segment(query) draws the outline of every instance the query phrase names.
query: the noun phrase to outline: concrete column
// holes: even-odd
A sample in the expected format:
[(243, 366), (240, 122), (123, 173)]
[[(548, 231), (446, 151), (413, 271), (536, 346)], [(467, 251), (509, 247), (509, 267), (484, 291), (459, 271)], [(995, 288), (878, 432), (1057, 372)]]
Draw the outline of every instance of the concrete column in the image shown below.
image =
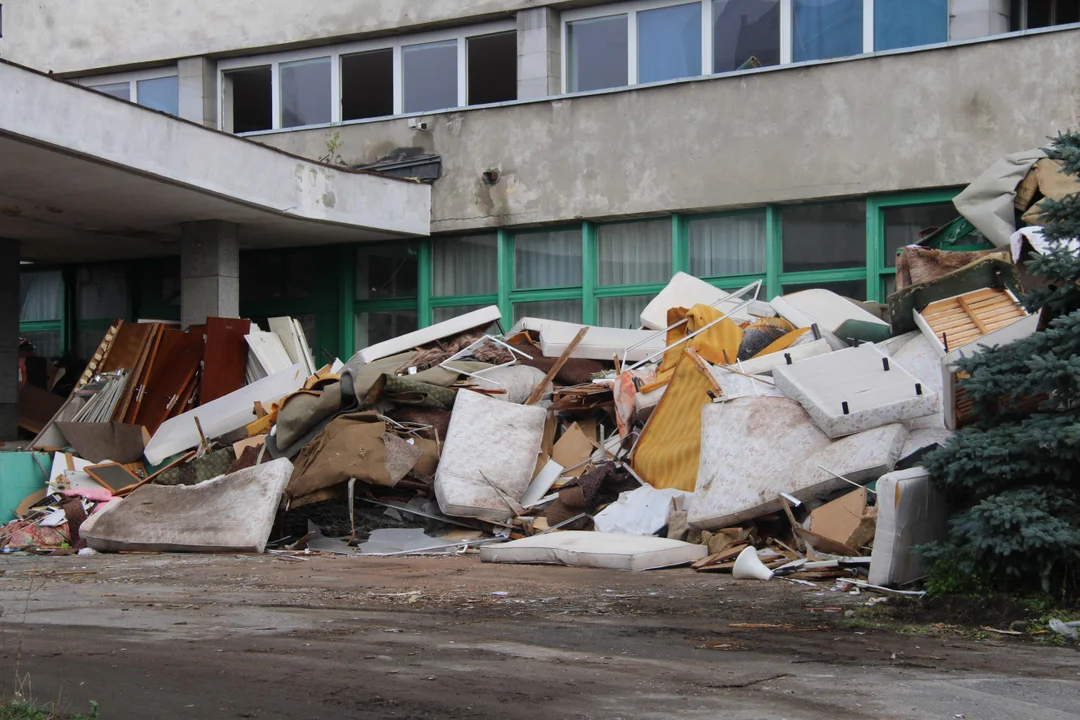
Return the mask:
[(1010, 32), (1011, 0), (950, 0), (950, 16), (949, 39), (954, 41), (979, 38)]
[(201, 57), (179, 59), (178, 66), (179, 98), (179, 117), (201, 124), (207, 127), (216, 128), (218, 119), (217, 67), (214, 61)]
[(549, 7), (539, 7), (517, 12), (518, 52), (518, 99), (541, 98), (561, 94), (561, 38), (560, 15)]
[(204, 221), (184, 224), (182, 228), (181, 269), (181, 320), (184, 327), (204, 323), (207, 317), (239, 318), (239, 261), (238, 228), (235, 224), (221, 221)]
[(20, 307), (19, 273), (20, 265), (20, 247), (18, 242), (0, 238), (0, 441), (16, 440), (18, 436), (18, 354)]

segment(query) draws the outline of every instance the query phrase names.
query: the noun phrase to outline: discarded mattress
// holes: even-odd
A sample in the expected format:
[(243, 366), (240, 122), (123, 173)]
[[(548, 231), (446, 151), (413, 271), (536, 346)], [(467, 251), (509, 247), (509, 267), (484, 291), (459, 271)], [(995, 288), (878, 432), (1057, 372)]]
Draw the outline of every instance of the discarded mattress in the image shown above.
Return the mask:
[(701, 453), (696, 489), (688, 510), (688, 521), (693, 528), (707, 530), (725, 527), (782, 509), (779, 494), (786, 493), (804, 501), (822, 497), (849, 485), (831, 473), (837, 473), (857, 483), (867, 483), (891, 471), (899, 458), (907, 433), (902, 424), (893, 424), (834, 441), (821, 431), (797, 402), (786, 398), (768, 397), (744, 397), (707, 406), (702, 413)]
[(835, 333), (845, 322), (856, 320), (888, 327), (886, 323), (856, 304), (831, 291), (823, 289), (809, 289), (775, 298), (770, 302), (779, 315), (798, 327), (809, 327), (816, 324), (820, 330)]
[[(497, 367), (486, 370), (473, 377), (466, 379), (487, 390), (503, 392), (489, 396), (494, 399), (522, 405), (529, 397), (533, 391), (546, 377), (545, 372), (527, 365), (515, 365), (507, 367)], [(550, 394), (553, 385), (549, 382), (545, 387), (544, 395)]]
[(449, 516), (478, 518), (493, 521), (502, 521), (515, 516), (517, 504), (530, 485), (537, 462), (545, 427), (546, 411), (540, 407), (519, 405), (498, 401), (470, 391), (459, 391), (435, 479), (435, 492), (441, 511)]
[(285, 488), (294, 468), (287, 459), (280, 459), (191, 486), (168, 486), (145, 485), (123, 500), (110, 503), (81, 526), (80, 533), (92, 549), (105, 552), (263, 552)]
[[(588, 331), (570, 357), (605, 361), (610, 362), (616, 354), (621, 358), (624, 351), (633, 346), (637, 346), (628, 351), (626, 360), (636, 362), (663, 351), (665, 347), (664, 336), (647, 330), (635, 330), (590, 326)], [(524, 318), (515, 325), (515, 330), (527, 330), (539, 333), (542, 354), (546, 357), (559, 358), (584, 326), (573, 323), (535, 318)]]
[(370, 346), (359, 352), (356, 356), (360, 363), (365, 364), (419, 347), (450, 336), (456, 335), (475, 328), (484, 328), (501, 319), (501, 313), (496, 305), (482, 308), (407, 334)]
[(162, 423), (147, 445), (145, 451), (145, 458), (153, 465), (161, 464), (166, 458), (198, 446), (202, 440), (194, 419), (199, 419), (203, 432), (207, 438), (216, 438), (237, 430), (255, 421), (254, 403), (259, 402), (268, 405), (301, 388), (308, 377), (305, 366), (297, 364), (285, 371), (274, 374)]
[(916, 581), (925, 575), (925, 565), (912, 551), (915, 547), (945, 539), (947, 531), (947, 514), (944, 496), (934, 486), (926, 470), (919, 467), (891, 473), (880, 479), (877, 485), (878, 519), (868, 579), (871, 584), (886, 586), (898, 585)]
[(906, 371), (895, 359), (890, 359), (874, 345), (867, 344), (775, 368), (774, 375), (776, 385), (787, 397), (797, 400), (830, 438), (837, 438), (889, 424), (934, 414), (939, 411), (939, 396)]
[[(658, 331), (668, 328), (668, 311), (672, 308), (690, 308), (697, 304), (702, 304), (715, 307), (722, 312), (734, 311), (744, 300), (731, 297), (730, 293), (715, 287), (701, 279), (683, 272), (677, 272), (668, 284), (646, 307), (639, 316), (642, 326), (648, 329)], [(746, 308), (734, 313), (731, 317), (740, 322), (752, 320), (754, 316), (767, 317), (775, 317), (777, 313), (769, 304), (755, 300)]]
[(779, 366), (793, 363), (798, 361), (832, 352), (832, 348), (825, 338), (816, 340), (810, 339), (809, 341), (796, 344), (786, 350), (759, 356), (740, 362), (737, 369), (748, 375), (761, 374), (771, 375), (773, 370)]
[(707, 556), (708, 550), (705, 546), (649, 536), (625, 535), (594, 532), (567, 531), (539, 535), (503, 544), (481, 547), (481, 561), (491, 563), (550, 564), (603, 569), (638, 571), (683, 565), (699, 560)]

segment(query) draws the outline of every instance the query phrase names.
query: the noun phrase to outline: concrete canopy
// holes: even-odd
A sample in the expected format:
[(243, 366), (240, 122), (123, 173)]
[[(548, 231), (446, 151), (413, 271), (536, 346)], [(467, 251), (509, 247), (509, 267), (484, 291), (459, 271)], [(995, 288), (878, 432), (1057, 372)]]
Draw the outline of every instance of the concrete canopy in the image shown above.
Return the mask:
[(0, 237), (20, 241), (22, 259), (45, 262), (107, 260), (179, 254), (181, 223), (215, 219), (239, 225), (241, 248), (269, 248), (366, 241), (428, 235), (430, 220), (430, 187), (419, 183), (341, 169), (313, 162), (62, 81), (0, 59)]

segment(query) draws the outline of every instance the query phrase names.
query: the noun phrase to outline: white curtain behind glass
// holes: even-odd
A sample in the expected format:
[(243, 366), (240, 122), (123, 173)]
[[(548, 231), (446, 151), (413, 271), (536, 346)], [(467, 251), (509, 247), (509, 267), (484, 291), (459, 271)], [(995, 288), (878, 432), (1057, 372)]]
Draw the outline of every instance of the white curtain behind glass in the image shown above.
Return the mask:
[(645, 83), (697, 76), (701, 74), (701, 3), (682, 5), (637, 13), (638, 30), (639, 82)]
[(515, 256), (515, 289), (537, 289), (581, 286), (582, 280), (582, 243), (580, 230), (570, 230), (519, 234), (514, 238)]
[(20, 322), (26, 322), (58, 320), (62, 318), (63, 294), (63, 284), (60, 271), (53, 272), (20, 273)]
[(600, 286), (611, 286), (669, 282), (671, 275), (671, 222), (667, 220), (604, 225), (598, 227), (599, 281)]
[(690, 273), (698, 277), (715, 277), (762, 273), (766, 272), (766, 256), (767, 250), (765, 213), (692, 220), (688, 223), (690, 253)]
[(498, 289), (497, 268), (498, 264), (497, 235), (485, 235), (433, 241), (432, 291), (434, 296), (441, 297), (486, 294), (495, 294)]
[(597, 326), (625, 329), (636, 329), (641, 327), (640, 315), (649, 302), (653, 299), (652, 295), (603, 298), (598, 299)]
[(530, 317), (577, 323), (582, 323), (582, 302), (578, 300), (552, 300), (521, 303), (514, 303), (513, 308), (514, 323), (518, 322), (521, 318)]

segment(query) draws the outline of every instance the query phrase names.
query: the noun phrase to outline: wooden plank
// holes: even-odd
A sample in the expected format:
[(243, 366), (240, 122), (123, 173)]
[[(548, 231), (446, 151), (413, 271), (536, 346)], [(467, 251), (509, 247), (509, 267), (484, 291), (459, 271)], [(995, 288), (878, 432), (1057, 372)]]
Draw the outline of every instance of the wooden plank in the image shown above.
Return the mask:
[(215, 318), (207, 318), (203, 373), (199, 389), (200, 402), (206, 403), (224, 396), (241, 388), (245, 383), (245, 371), (248, 353), (248, 347), (245, 337), (251, 330), (251, 322), (245, 319)]
[(158, 323), (151, 323), (150, 330), (144, 342), (133, 369), (129, 377), (122, 396), (112, 416), (112, 421), (121, 422), (126, 415), (136, 391), (144, 379), (144, 372), (147, 363), (155, 351), (160, 338), (161, 332), (164, 326)]
[(155, 377), (160, 377), (161, 368), (165, 361), (174, 351), (185, 335), (180, 329), (164, 327), (161, 332), (157, 347), (145, 369), (140, 385), (137, 389), (132, 403), (125, 417), (124, 422), (130, 424), (137, 424), (137, 419), (146, 395), (146, 388), (148, 384), (154, 381)]
[(571, 355), (584, 338), (590, 328), (586, 326), (581, 329), (546, 374), (544, 378), (532, 392), (524, 404), (527, 405), (532, 405), (536, 403), (541, 399), (548, 384), (552, 382), (555, 377), (569, 359)]
[(202, 360), (203, 340), (201, 332), (197, 331), (193, 332), (189, 329), (178, 341), (170, 354), (157, 364), (159, 368), (152, 376), (146, 387), (139, 412), (134, 423), (142, 425), (153, 435), (161, 424), (170, 416), (170, 412), (178, 402), (182, 402), (180, 395), (191, 382)]
[(147, 340), (153, 329), (153, 324), (147, 323), (125, 323), (120, 327), (107, 356), (99, 369), (99, 373), (112, 372), (119, 370), (133, 371), (143, 350)]
[(975, 325), (984, 335), (988, 332), (985, 325), (974, 312), (968, 304), (965, 298), (961, 297), (959, 300), (960, 305), (969, 315), (971, 320)]

